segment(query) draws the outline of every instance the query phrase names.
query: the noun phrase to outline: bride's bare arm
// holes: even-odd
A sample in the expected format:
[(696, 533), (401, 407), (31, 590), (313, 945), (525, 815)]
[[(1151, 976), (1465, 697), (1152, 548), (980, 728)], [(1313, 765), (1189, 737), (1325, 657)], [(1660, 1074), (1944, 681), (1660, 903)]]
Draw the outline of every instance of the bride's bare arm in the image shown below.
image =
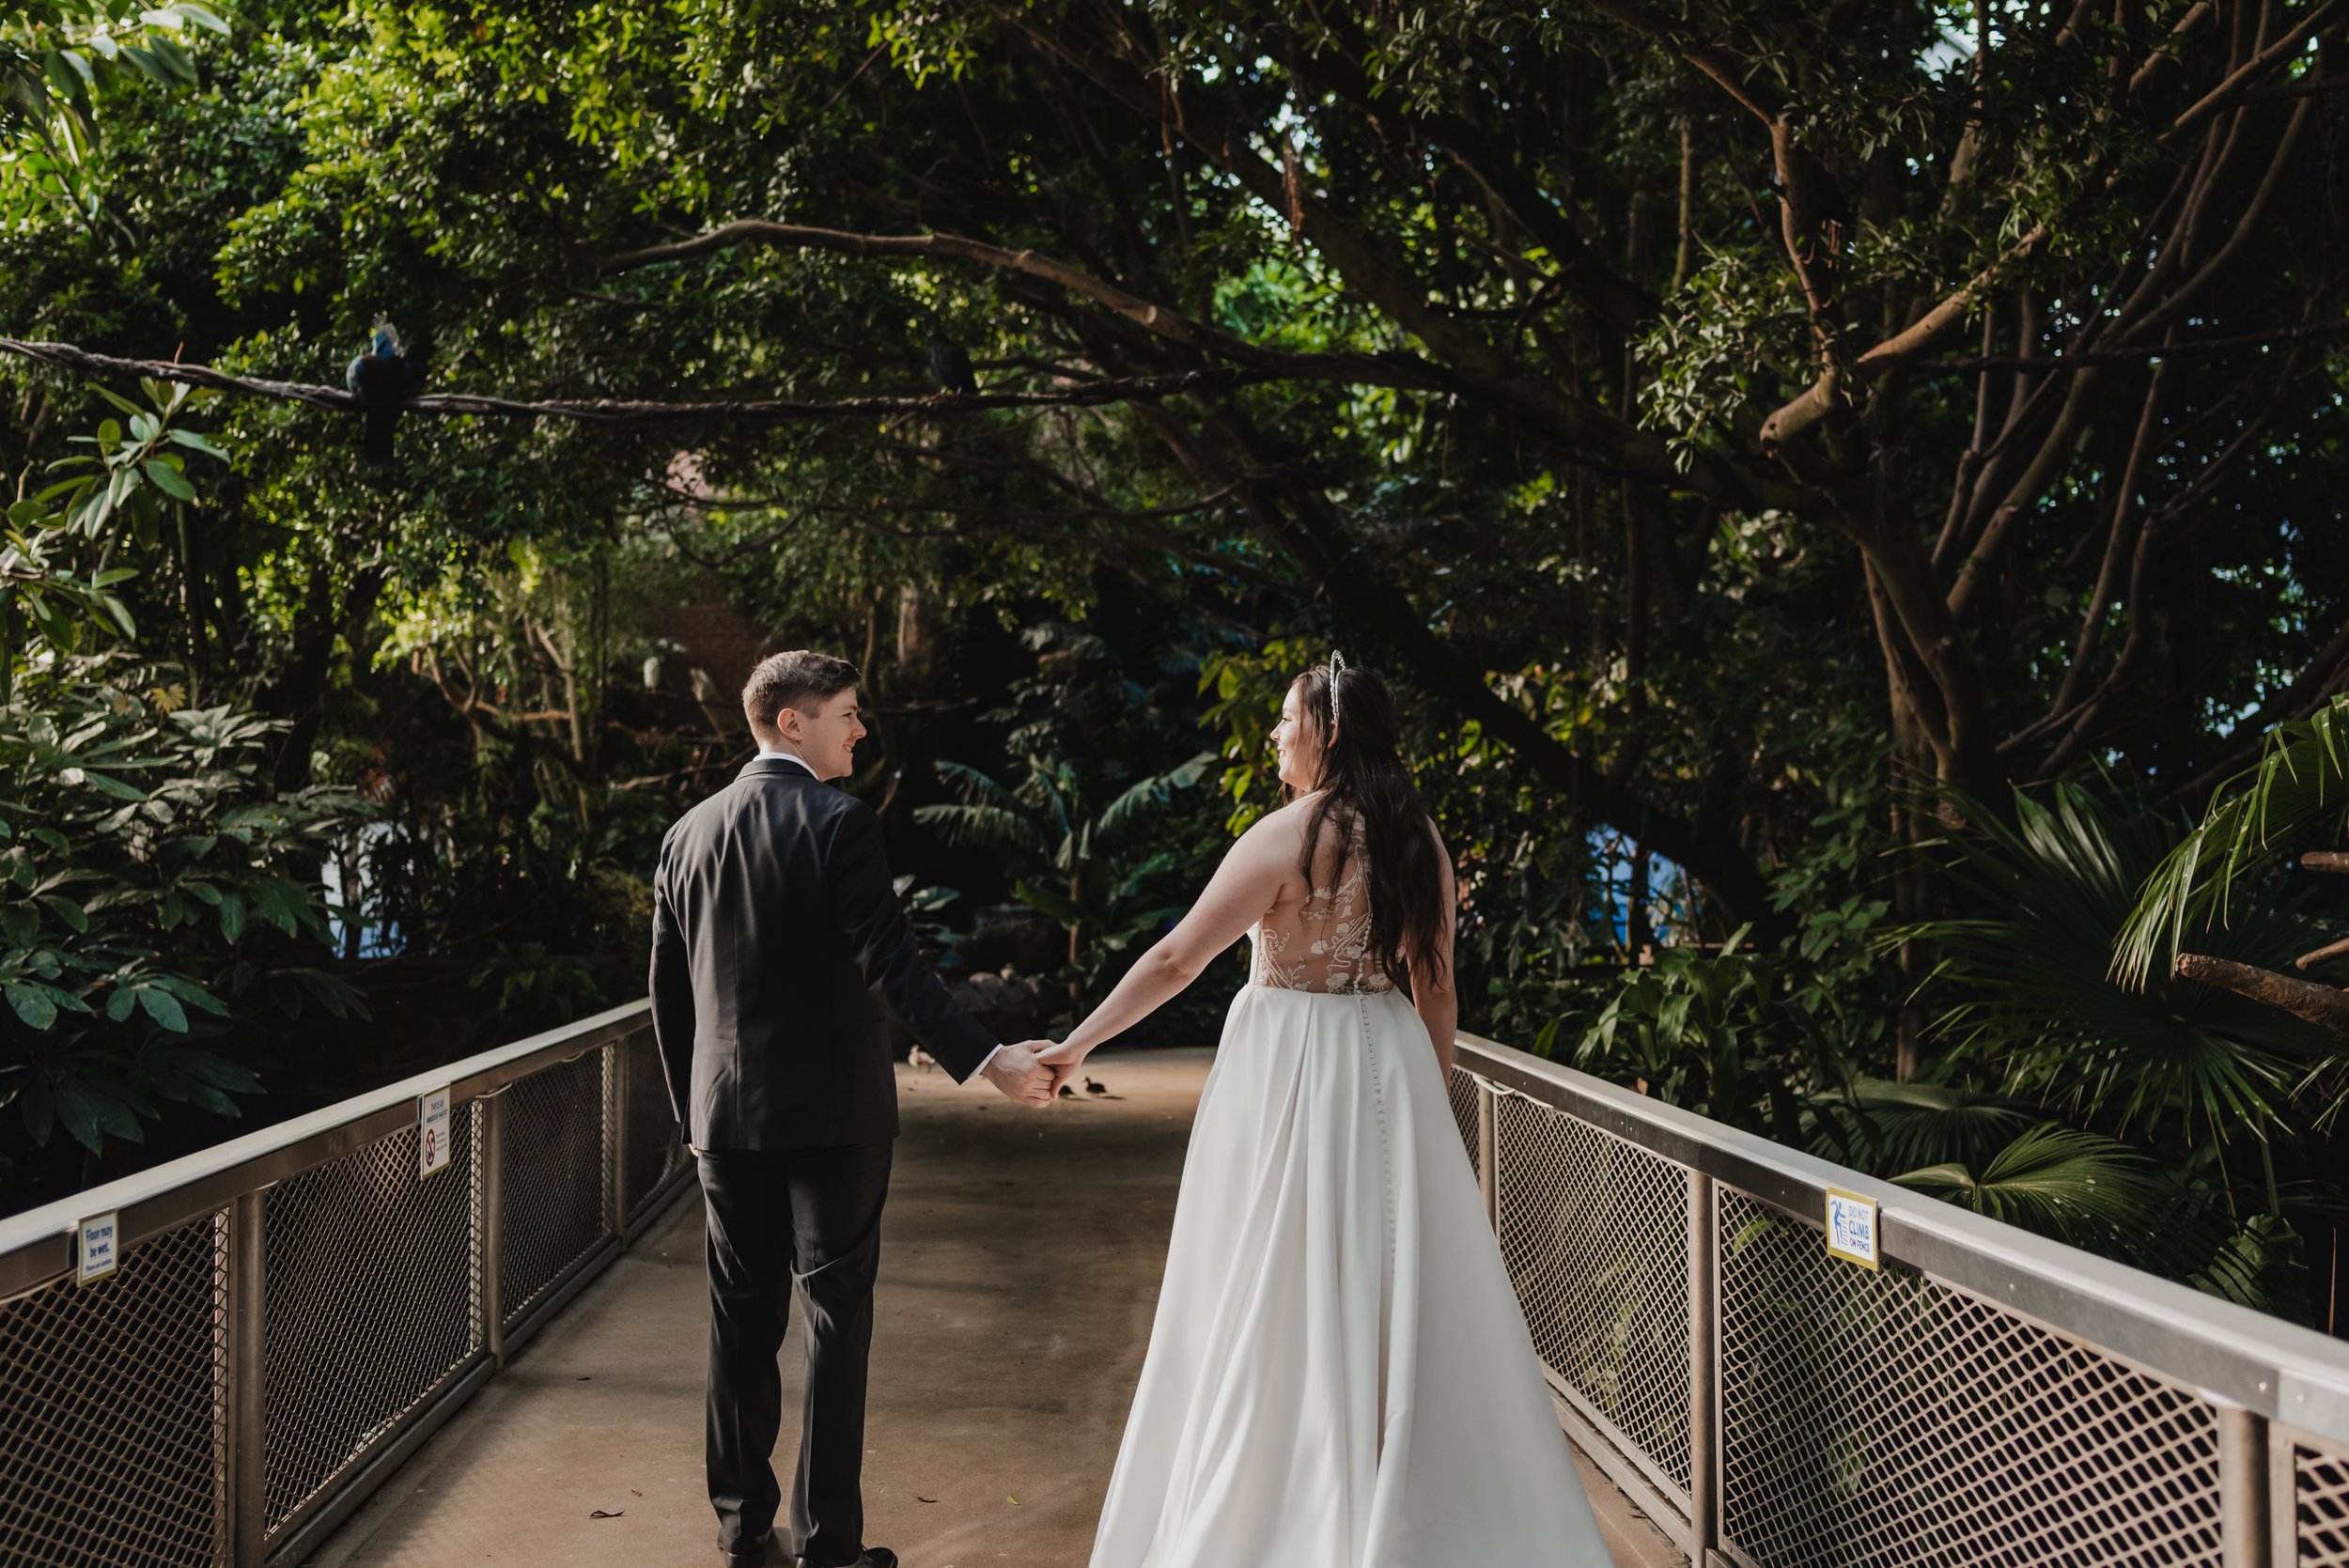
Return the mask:
[(1441, 901), (1437, 955), (1440, 960), (1442, 980), (1433, 978), (1433, 968), (1418, 960), (1412, 964), (1411, 991), (1414, 1007), (1427, 1031), (1448, 1084), (1456, 1052), (1457, 1003), (1453, 965), (1456, 906), (1456, 889), (1451, 858), (1432, 822), (1427, 829), (1436, 845), (1441, 887)]
[(1233, 944), (1275, 900), (1285, 879), (1294, 873), (1299, 842), (1292, 806), (1261, 819), (1234, 844), (1190, 911), (1129, 970), (1109, 995), (1045, 1060), (1059, 1068), (1071, 1067), (1097, 1046), (1133, 1025), (1187, 986), (1218, 955)]

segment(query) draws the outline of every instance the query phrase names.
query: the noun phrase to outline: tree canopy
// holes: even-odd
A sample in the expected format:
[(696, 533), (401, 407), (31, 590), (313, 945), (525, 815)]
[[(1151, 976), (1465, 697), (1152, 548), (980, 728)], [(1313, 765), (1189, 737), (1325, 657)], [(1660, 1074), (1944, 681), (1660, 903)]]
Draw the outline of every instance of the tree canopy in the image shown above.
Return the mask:
[[(208, 704), (234, 696), (272, 724), (281, 790), (368, 781), (458, 880), (467, 844), (539, 843), (552, 865), (626, 871), (651, 825), (723, 761), (723, 693), (702, 729), (647, 717), (625, 673), (661, 651), (648, 611), (715, 580), (755, 622), (859, 656), (892, 704), (866, 787), (906, 809), (1009, 629), (1029, 623), (1043, 674), (1116, 667), (1141, 720), (1095, 754), (1079, 726), (1050, 756), (1103, 768), (1076, 793), (1103, 800), (1190, 756), (1200, 705), (1232, 745), (1226, 786), (1243, 810), (1269, 788), (1250, 747), (1288, 671), (1336, 644), (1407, 689), (1428, 789), (1460, 854), (1485, 1023), (1532, 1031), (1567, 1014), (1554, 987), (1586, 955), (1741, 939), (1793, 966), (1722, 986), (1769, 985), (1770, 1029), (1810, 1029), (1831, 1062), (1781, 1052), (1772, 1082), (1927, 1072), (1936, 957), (2004, 871), (1966, 870), (1946, 839), (2015, 863), (2060, 842), (2145, 847), (2097, 817), (2014, 804), (2061, 779), (2141, 815), (2194, 810), (2277, 726), (2325, 712), (2349, 678), (2349, 562), (2343, 547), (2343, 11), (2337, 1), (1462, 3), (1443, 7), (705, 0), (547, 5), (360, 0), (138, 10), (16, 2), (0, 12), (0, 442), (22, 507), (136, 377), (208, 387), (175, 422), (231, 458), (128, 463), (172, 522), (110, 554), (45, 544)], [(387, 472), (364, 467), (342, 367), (380, 316), (397, 324), (421, 379)], [(1687, 967), (1623, 996), (1605, 1035), (1688, 1014)], [(977, 391), (939, 392), (932, 336), (968, 350)], [(463, 754), (469, 782), (434, 795), (423, 757)], [(0, 609), (14, 650), (39, 634), (21, 593)]]

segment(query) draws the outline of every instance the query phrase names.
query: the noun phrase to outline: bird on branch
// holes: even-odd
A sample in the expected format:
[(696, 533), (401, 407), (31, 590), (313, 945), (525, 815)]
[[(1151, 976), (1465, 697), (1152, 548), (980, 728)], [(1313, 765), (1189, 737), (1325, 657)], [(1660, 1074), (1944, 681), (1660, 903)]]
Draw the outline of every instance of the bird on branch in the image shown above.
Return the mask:
[(979, 390), (969, 355), (962, 347), (944, 336), (942, 333), (933, 329), (928, 340), (928, 356), (930, 367), (946, 394), (957, 396), (975, 395)]
[(379, 318), (374, 326), (370, 349), (353, 359), (346, 370), (346, 389), (359, 396), (366, 406), (364, 449), (366, 461), (380, 468), (388, 466), (394, 461), (395, 435), (400, 411), (412, 391), (411, 365), (402, 353), (397, 331), (388, 320)]

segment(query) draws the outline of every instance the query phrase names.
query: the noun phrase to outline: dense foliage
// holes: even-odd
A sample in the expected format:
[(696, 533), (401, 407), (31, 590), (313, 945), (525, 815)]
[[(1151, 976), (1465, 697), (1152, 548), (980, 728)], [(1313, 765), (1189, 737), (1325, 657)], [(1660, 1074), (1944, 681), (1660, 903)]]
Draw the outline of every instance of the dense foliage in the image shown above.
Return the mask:
[[(2204, 1281), (2320, 1316), (2341, 1222), (2338, 1037), (2154, 972), (2148, 997), (2106, 973), (2140, 879), (2268, 730), (2326, 712), (2349, 674), (2349, 561), (2342, 553), (2342, 30), (2317, 3), (2076, 5), (1470, 0), (1432, 8), (664, 0), (623, 5), (270, 4), (110, 12), (0, 7), (0, 334), (285, 383), (334, 384), (379, 314), (397, 323), (427, 393), (733, 404), (690, 416), (407, 412), (388, 471), (359, 463), (356, 412), (261, 392), (169, 421), (226, 454), (118, 430), (87, 375), (13, 364), (0, 426), (15, 501), (58, 516), (74, 435), (135, 481), (127, 546), (10, 514), (52, 622), (1, 608), (25, 733), (106, 648), (267, 744), (272, 799), (341, 788), (370, 818), (336, 833), (328, 973), (471, 1035), (625, 995), (648, 852), (665, 820), (744, 753), (727, 692), (686, 666), (667, 610), (723, 598), (767, 633), (859, 660), (879, 721), (856, 786), (883, 808), (902, 866), (946, 913), (1021, 896), (1073, 943), (1053, 981), (1096, 989), (1213, 854), (1215, 822), (1270, 800), (1262, 740), (1288, 675), (1335, 644), (1403, 690), (1425, 788), (1462, 867), (1467, 1020), (1698, 1107)], [(2272, 869), (2240, 887), (2233, 952), (2288, 957), (2334, 935), (2342, 901)], [(970, 350), (978, 394), (927, 399), (934, 334)], [(1205, 742), (1225, 753), (1221, 804), (1180, 771)], [(2014, 1194), (2083, 1192), (2102, 1171), (2092, 1222)], [(21, 1010), (0, 1067), (35, 1062)]]

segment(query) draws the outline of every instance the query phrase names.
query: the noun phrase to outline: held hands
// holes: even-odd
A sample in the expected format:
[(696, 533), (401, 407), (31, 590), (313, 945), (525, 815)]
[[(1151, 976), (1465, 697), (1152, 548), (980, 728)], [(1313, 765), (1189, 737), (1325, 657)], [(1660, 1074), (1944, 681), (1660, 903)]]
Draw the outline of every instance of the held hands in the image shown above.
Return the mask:
[(1003, 1094), (1019, 1103), (1038, 1108), (1050, 1104), (1063, 1076), (1054, 1068), (1044, 1065), (1038, 1059), (1037, 1048), (1050, 1046), (1050, 1041), (1036, 1040), (1003, 1047), (985, 1067), (982, 1074)]
[(1088, 1051), (1066, 1043), (1055, 1045), (1049, 1041), (1034, 1042), (1045, 1048), (1037, 1054), (1037, 1061), (1051, 1073), (1051, 1093), (1056, 1095), (1063, 1086), (1075, 1077)]

